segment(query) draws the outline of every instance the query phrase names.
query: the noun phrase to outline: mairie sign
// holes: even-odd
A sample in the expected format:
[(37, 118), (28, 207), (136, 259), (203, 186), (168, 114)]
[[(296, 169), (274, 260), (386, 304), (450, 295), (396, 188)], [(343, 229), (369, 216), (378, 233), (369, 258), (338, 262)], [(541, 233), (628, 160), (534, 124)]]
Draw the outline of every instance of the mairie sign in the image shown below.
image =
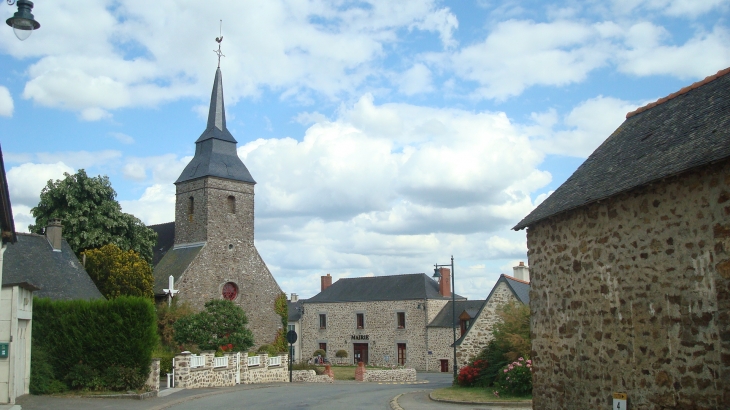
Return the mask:
[(369, 335), (351, 335), (351, 340), (369, 340)]

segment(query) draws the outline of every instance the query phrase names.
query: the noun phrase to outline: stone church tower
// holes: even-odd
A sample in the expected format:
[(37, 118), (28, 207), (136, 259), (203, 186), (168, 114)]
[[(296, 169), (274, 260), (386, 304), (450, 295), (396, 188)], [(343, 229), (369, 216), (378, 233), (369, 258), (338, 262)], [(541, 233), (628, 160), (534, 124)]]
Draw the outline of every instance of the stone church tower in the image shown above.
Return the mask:
[(176, 182), (175, 223), (149, 226), (159, 233), (154, 259), (155, 293), (158, 298), (164, 297), (170, 275), (174, 276), (178, 302), (187, 302), (197, 309), (202, 309), (206, 301), (222, 298), (232, 300), (246, 312), (256, 345), (272, 342), (283, 322), (274, 310), (275, 300), (283, 293), (260, 256), (254, 244), (254, 191), (255, 181), (237, 154), (236, 147), (237, 142), (226, 127), (221, 70), (217, 68), (211, 98), (207, 128), (197, 140), (195, 154)]

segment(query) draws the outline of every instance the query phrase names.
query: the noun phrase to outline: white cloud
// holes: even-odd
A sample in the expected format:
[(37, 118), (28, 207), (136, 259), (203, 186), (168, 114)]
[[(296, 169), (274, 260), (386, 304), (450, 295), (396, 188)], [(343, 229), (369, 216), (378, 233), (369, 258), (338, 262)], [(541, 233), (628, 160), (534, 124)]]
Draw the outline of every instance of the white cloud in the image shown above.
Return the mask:
[(17, 206), (21, 205), (30, 208), (35, 207), (38, 203), (40, 199), (40, 193), (49, 180), (64, 179), (64, 172), (72, 174), (76, 171), (61, 161), (55, 163), (25, 163), (11, 168), (7, 171), (7, 175), (10, 197), (14, 212)]
[(135, 142), (134, 138), (126, 134), (119, 132), (112, 132), (108, 134), (118, 141), (124, 144), (132, 144)]
[(119, 201), (122, 208), (123, 212), (130, 213), (139, 218), (147, 224), (157, 224), (175, 221), (174, 209), (175, 205), (175, 186), (171, 183), (155, 184), (147, 188), (139, 200), (125, 200)]
[(612, 7), (615, 12), (622, 15), (636, 13), (640, 10), (647, 10), (658, 11), (669, 16), (693, 18), (719, 8), (723, 7), (727, 8), (727, 2), (724, 0), (612, 0)]
[(399, 77), (398, 85), (400, 92), (406, 95), (411, 95), (433, 91), (432, 76), (430, 69), (423, 64), (417, 63)]
[(14, 107), (13, 99), (8, 89), (4, 86), (0, 86), (0, 116), (12, 117), (13, 113)]

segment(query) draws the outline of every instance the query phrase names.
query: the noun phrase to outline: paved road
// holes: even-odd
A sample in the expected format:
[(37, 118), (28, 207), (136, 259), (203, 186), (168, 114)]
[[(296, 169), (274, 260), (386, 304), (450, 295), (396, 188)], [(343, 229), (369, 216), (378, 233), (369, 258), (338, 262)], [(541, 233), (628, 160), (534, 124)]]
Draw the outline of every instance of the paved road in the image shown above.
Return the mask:
[(419, 380), (428, 380), (429, 384), (387, 384), (344, 382), (336, 382), (332, 384), (306, 383), (281, 383), (262, 385), (241, 385), (229, 388), (213, 389), (197, 389), (183, 390), (167, 396), (140, 401), (124, 399), (65, 398), (42, 396), (26, 396), (17, 400), (24, 410), (39, 410), (43, 409), (62, 410), (89, 410), (93, 409), (116, 410), (128, 409), (137, 410), (235, 409), (239, 410), (260, 409), (354, 409), (390, 409), (390, 400), (400, 394), (419, 390), (441, 388), (451, 384), (451, 375), (440, 373), (419, 373)]
[(507, 404), (498, 406), (466, 404), (456, 404), (437, 402), (430, 400), (428, 396), (429, 390), (425, 391), (418, 391), (406, 393), (399, 397), (397, 401), (400, 406), (405, 410), (528, 410), (528, 408), (511, 406)]

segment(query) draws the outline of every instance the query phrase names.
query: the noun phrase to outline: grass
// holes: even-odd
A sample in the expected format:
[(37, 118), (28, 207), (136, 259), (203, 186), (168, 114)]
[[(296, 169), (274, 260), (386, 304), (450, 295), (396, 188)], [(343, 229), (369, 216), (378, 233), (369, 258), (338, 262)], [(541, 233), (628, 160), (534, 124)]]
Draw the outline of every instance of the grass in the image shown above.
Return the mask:
[(436, 399), (459, 401), (480, 402), (506, 401), (507, 402), (514, 401), (531, 400), (533, 396), (514, 396), (500, 392), (498, 399), (493, 393), (497, 389), (493, 388), (452, 386), (452, 387), (437, 389), (432, 392), (431, 396)]

